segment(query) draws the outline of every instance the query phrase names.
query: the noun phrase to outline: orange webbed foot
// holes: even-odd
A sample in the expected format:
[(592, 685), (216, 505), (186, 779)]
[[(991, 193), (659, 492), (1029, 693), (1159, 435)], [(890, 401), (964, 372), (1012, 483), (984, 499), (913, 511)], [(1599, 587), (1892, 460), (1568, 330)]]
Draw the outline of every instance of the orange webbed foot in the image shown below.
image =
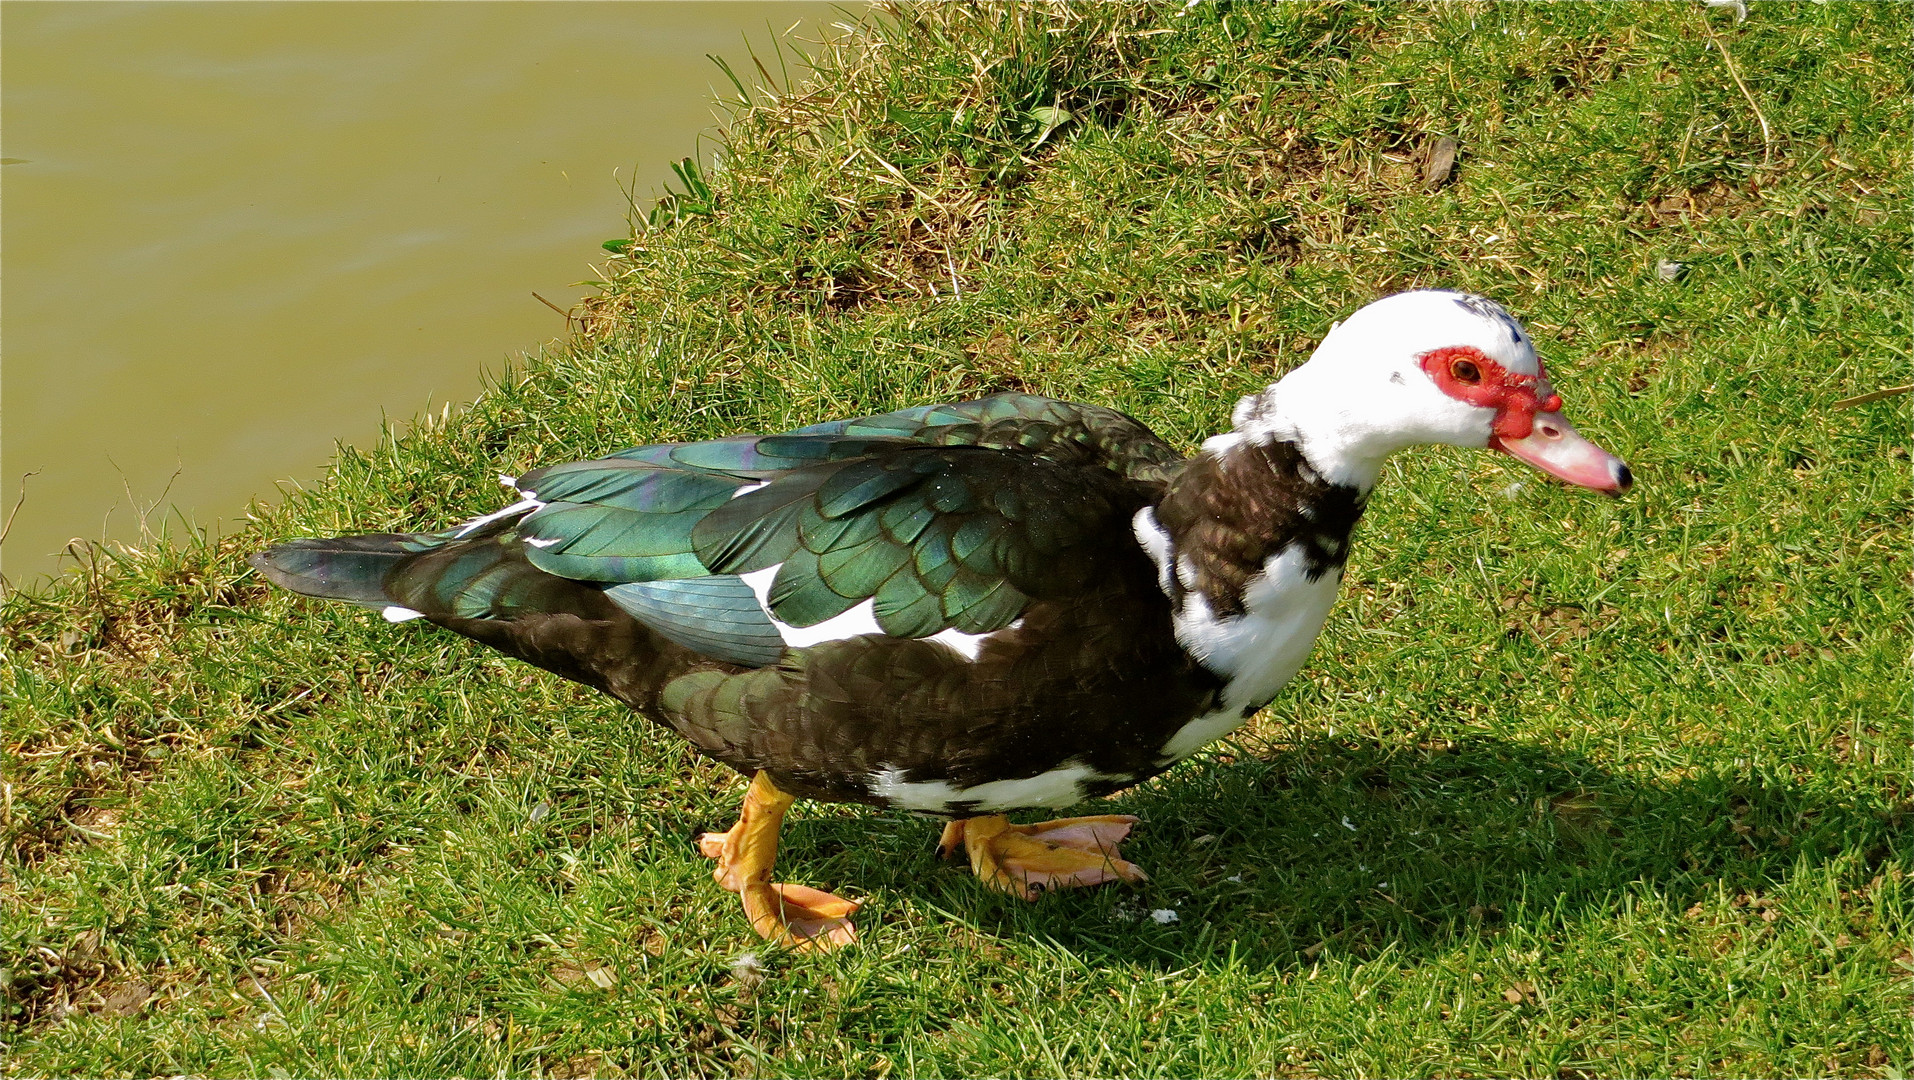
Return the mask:
[(851, 943), (857, 937), (850, 918), (860, 904), (812, 887), (770, 882), (778, 845), (778, 833), (784, 814), (795, 799), (776, 788), (765, 774), (759, 773), (751, 784), (738, 822), (726, 833), (703, 833), (697, 842), (700, 853), (718, 862), (712, 877), (722, 888), (740, 894), (753, 929), (768, 941), (798, 949), (828, 949)]
[(1053, 820), (1029, 825), (1013, 825), (999, 815), (949, 822), (939, 845), (947, 858), (961, 845), (966, 851), (974, 872), (990, 886), (1033, 901), (1049, 889), (1089, 887), (1117, 880), (1135, 884), (1148, 879), (1141, 868), (1119, 857), (1119, 846), (1139, 819), (1129, 815), (1104, 815)]

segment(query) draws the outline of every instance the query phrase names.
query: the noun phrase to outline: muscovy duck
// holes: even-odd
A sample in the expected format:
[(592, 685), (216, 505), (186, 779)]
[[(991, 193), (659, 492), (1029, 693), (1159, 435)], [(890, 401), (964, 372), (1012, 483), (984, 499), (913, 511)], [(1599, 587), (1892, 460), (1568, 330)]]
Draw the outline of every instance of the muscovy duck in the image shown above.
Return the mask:
[(753, 929), (780, 943), (826, 948), (853, 940), (852, 902), (812, 888), (771, 882), (782, 816), (796, 797), (898, 808), (945, 819), (944, 854), (962, 848), (984, 882), (1029, 899), (1048, 889), (1144, 878), (1117, 850), (1136, 818), (1110, 814), (1013, 826), (1003, 811), (1071, 806), (1149, 779), (1246, 722), (1300, 669), (1334, 602), (1353, 529), (1389, 453), (1420, 442), (1495, 448), (1570, 483), (1618, 496), (1632, 484), (1628, 467), (1572, 428), (1522, 326), (1496, 302), (1454, 291), (1414, 291), (1375, 301), (1333, 328), (1308, 362), (1234, 408), (1234, 426), (1187, 459), (1135, 419), (1107, 408), (1014, 393), (809, 426), (786, 434), (637, 447), (598, 460), (543, 467), (511, 479), (518, 501), (445, 532), (291, 540), (251, 558), (267, 579), (296, 592), (368, 605), (393, 622), (422, 618), (604, 692), (661, 723), (751, 780), (737, 825), (699, 840), (721, 886), (741, 894)]

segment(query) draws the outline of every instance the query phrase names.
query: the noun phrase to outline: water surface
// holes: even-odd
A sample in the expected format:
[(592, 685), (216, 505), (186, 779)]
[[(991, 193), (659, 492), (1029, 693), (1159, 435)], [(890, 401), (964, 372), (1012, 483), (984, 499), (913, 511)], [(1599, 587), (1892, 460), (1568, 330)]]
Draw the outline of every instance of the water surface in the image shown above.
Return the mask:
[(240, 517), (253, 494), (271, 495), (276, 481), (314, 479), (337, 439), (369, 445), (384, 414), (399, 420), (475, 393), (481, 371), (563, 332), (563, 319), (532, 296), (534, 291), (564, 308), (586, 291), (603, 240), (625, 234), (625, 184), (648, 206), (674, 159), (712, 148), (714, 86), (728, 86), (707, 52), (753, 71), (746, 42), (777, 72), (770, 41), (797, 22), (805, 39), (839, 15), (826, 3), (11, 3), (0, 6), (0, 130), (4, 139), (0, 366), (0, 518), (15, 504), (23, 472), (35, 472), (0, 556), (0, 569), (17, 584), (51, 572), (68, 538), (138, 540), (141, 510), (155, 526), (170, 511), (208, 528)]

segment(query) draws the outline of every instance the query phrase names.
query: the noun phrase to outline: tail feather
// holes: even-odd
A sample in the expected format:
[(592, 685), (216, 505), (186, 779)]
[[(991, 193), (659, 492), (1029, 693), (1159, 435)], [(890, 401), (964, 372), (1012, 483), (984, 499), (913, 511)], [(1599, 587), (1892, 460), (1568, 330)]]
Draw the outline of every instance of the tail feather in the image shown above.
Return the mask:
[(399, 604), (427, 615), (467, 619), (507, 619), (526, 614), (572, 614), (587, 618), (606, 618), (618, 610), (596, 585), (584, 584), (545, 572), (528, 562), (524, 545), (515, 535), (456, 540), (407, 558), (387, 575), (386, 594)]
[(393, 570), (410, 557), (430, 547), (432, 538), (405, 534), (372, 534), (331, 538), (306, 538), (291, 540), (250, 556), (248, 562), (275, 585), (309, 596), (346, 601), (379, 609), (396, 602), (387, 589), (387, 581)]
[(421, 534), (377, 534), (292, 540), (251, 556), (249, 562), (276, 585), (309, 596), (350, 602), (382, 611), (396, 621), (418, 615), (455, 619), (510, 618), (526, 614), (573, 614), (589, 618), (617, 617), (618, 609), (597, 588), (546, 573), (527, 562), (523, 545), (505, 522), (462, 538), (453, 533)]

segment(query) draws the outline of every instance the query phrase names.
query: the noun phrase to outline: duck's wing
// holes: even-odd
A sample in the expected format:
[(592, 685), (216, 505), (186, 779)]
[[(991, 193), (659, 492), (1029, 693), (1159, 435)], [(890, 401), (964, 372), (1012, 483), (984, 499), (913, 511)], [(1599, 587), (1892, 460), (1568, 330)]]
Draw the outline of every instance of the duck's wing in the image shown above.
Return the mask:
[[(716, 615), (751, 624), (759, 635), (773, 627), (750, 618), (754, 606), (792, 627), (813, 627), (870, 599), (877, 627), (892, 637), (924, 637), (949, 629), (982, 634), (1011, 624), (1033, 597), (1068, 596), (1103, 570), (1101, 551), (1112, 535), (1127, 540), (1130, 516), (1171, 476), (1182, 458), (1139, 423), (1117, 412), (1026, 395), (1001, 396), (815, 426), (783, 435), (636, 448), (608, 458), (535, 471), (518, 480), (521, 490), (545, 504), (518, 523), (530, 564), (557, 576), (607, 583), (609, 594), (636, 617), (670, 636)], [(754, 595), (743, 577), (774, 570), (767, 593)]]
[[(788, 434), (639, 447), (601, 459), (533, 470), (515, 481), (525, 501), (462, 528), (427, 536), (295, 541), (260, 557), (274, 579), (299, 591), (461, 619), (504, 619), (559, 610), (586, 616), (605, 599), (677, 644), (728, 663), (762, 667), (776, 662), (786, 644), (778, 625), (810, 628), (870, 600), (876, 627), (888, 636), (925, 637), (950, 629), (982, 634), (1014, 623), (1033, 598), (1065, 598), (1099, 579), (1113, 550), (1127, 550), (1131, 514), (1158, 495), (1183, 459), (1141, 424), (1115, 411), (1020, 394), (815, 425)], [(311, 586), (315, 573), (337, 583), (324, 592)]]
[(914, 408), (847, 421), (835, 421), (799, 429), (793, 435), (821, 434), (894, 437), (931, 445), (965, 445), (1021, 451), (1044, 459), (1102, 469), (1153, 488), (1165, 486), (1183, 466), (1186, 458), (1139, 421), (1117, 410), (1007, 391), (971, 401)]

